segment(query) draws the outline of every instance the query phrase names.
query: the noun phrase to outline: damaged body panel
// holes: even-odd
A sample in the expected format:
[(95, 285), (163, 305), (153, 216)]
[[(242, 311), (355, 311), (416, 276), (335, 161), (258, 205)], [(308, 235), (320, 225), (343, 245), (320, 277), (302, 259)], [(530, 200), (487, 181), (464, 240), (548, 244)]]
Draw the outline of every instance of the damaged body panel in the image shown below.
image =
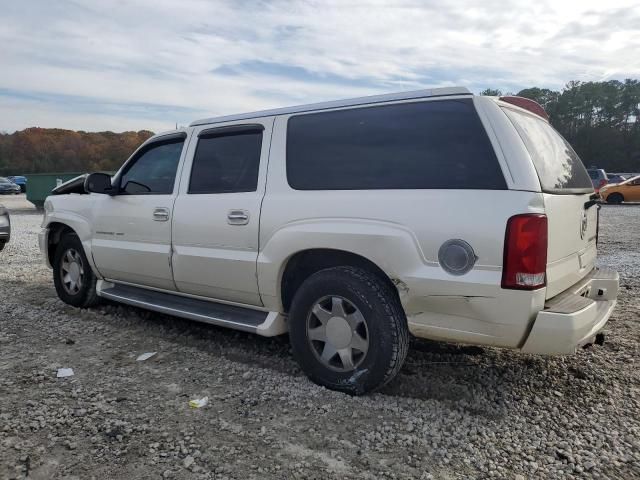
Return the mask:
[(65, 182), (53, 189), (51, 193), (52, 195), (77, 194), (86, 194), (88, 193), (85, 188), (85, 181), (88, 175), (84, 174)]

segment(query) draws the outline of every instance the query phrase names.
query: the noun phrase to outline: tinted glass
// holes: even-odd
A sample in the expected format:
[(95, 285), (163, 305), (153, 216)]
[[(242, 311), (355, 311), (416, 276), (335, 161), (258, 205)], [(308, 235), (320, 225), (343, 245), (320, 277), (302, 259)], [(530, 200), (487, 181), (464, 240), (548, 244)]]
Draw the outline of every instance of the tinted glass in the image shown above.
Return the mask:
[(152, 145), (147, 149), (130, 165), (122, 176), (120, 185), (123, 192), (130, 194), (172, 194), (174, 186), (177, 168), (184, 143), (183, 139)]
[(199, 138), (197, 147), (193, 162), (189, 190), (191, 194), (244, 192), (256, 191), (257, 185), (262, 139), (262, 131), (250, 130), (226, 135), (203, 137)]
[(535, 116), (504, 108), (505, 112), (516, 128), (531, 156), (539, 178), (543, 191), (554, 193), (568, 193), (592, 191), (593, 187), (590, 176), (576, 153), (567, 141), (547, 122)]
[(445, 100), (362, 108), (294, 116), (289, 119), (287, 145), (287, 172), (289, 184), (294, 188), (303, 190), (326, 189), (346, 190), (355, 189), (506, 189), (505, 181), (492, 147), (476, 113), (471, 100)]

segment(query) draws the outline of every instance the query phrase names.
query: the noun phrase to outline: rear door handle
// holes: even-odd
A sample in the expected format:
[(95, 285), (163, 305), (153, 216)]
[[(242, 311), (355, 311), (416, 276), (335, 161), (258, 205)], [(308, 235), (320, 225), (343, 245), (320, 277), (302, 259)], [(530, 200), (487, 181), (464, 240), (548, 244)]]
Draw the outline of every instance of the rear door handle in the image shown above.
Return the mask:
[(227, 216), (227, 220), (230, 225), (245, 225), (249, 223), (249, 213), (245, 210), (230, 210)]
[(153, 213), (153, 217), (154, 221), (168, 221), (169, 217), (169, 208), (159, 207), (154, 209)]

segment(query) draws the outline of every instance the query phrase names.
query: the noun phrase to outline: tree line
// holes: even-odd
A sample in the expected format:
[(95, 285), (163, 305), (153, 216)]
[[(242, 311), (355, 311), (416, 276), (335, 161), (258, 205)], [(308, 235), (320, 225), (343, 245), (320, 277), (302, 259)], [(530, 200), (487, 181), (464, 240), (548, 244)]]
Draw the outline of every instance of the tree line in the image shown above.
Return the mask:
[(0, 176), (53, 172), (59, 173), (66, 172), (108, 171), (117, 170), (136, 148), (154, 133), (146, 130), (119, 133), (74, 131), (59, 129), (29, 128), (12, 134), (0, 133)]
[[(532, 99), (542, 105), (549, 115), (551, 124), (569, 141), (587, 167), (596, 166), (612, 172), (640, 172), (640, 81), (629, 79), (623, 81), (585, 82), (571, 81), (560, 91), (534, 87), (519, 91), (515, 95)], [(480, 93), (484, 95), (503, 95), (499, 90), (488, 89)]]
[[(515, 94), (532, 99), (542, 105), (549, 114), (551, 123), (572, 145), (587, 166), (597, 166), (608, 171), (633, 172), (640, 171), (640, 81), (628, 79), (624, 81), (585, 82), (571, 81), (560, 91), (534, 87), (519, 91)], [(74, 131), (58, 129), (29, 128), (12, 134), (0, 133), (0, 175), (52, 172), (79, 172), (116, 170), (133, 151), (154, 133), (146, 130), (119, 133)], [(484, 95), (503, 95), (500, 90), (488, 89), (480, 93)]]

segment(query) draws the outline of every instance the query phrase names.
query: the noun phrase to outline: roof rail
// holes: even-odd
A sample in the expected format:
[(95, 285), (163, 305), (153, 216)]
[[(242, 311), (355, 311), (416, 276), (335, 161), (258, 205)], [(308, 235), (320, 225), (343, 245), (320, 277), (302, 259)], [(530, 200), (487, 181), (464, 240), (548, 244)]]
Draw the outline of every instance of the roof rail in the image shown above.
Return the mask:
[(422, 98), (451, 96), (462, 95), (473, 95), (468, 89), (463, 87), (446, 87), (444, 88), (438, 88), (370, 96), (311, 104), (267, 110), (240, 114), (208, 118), (195, 121), (190, 124), (191, 127), (195, 126), (271, 116), (280, 115), (335, 108), (397, 101)]

